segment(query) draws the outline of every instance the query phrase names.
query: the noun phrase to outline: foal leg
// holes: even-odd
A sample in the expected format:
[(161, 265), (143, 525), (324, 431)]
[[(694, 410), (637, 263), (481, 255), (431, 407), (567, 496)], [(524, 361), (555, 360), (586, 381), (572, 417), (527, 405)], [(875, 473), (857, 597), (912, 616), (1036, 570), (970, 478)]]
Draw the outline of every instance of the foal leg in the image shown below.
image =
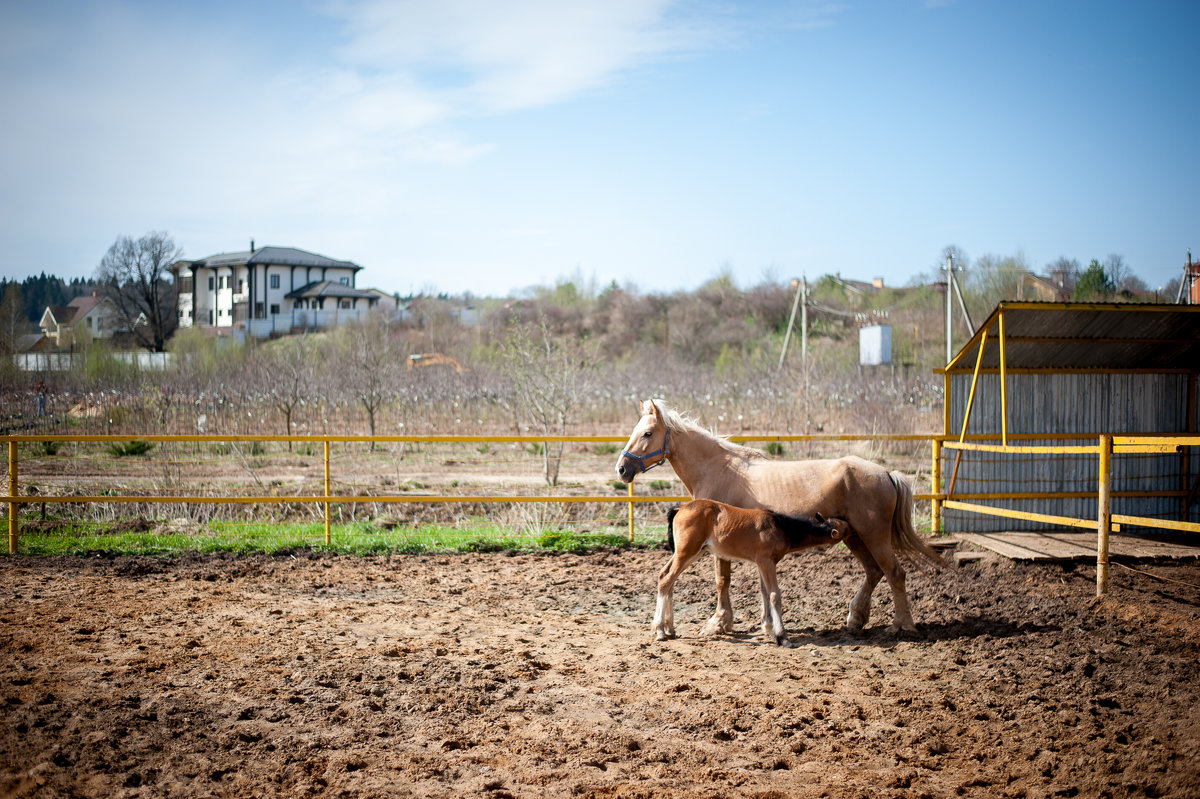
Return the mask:
[(792, 645), (787, 637), (782, 620), (782, 612), (781, 597), (777, 578), (776, 563), (769, 559), (764, 559), (758, 562), (760, 573), (760, 588), (762, 596), (763, 609), (762, 628), (764, 637), (773, 637), (777, 645), (788, 647)]
[(676, 637), (673, 609), (673, 587), (678, 578), (687, 567), (694, 561), (701, 551), (699, 547), (693, 549), (678, 541), (676, 551), (669, 562), (660, 570), (655, 614), (652, 627), (656, 640), (668, 640)]
[(877, 563), (871, 552), (856, 534), (843, 539), (846, 545), (856, 557), (864, 568), (865, 574), (864, 581), (850, 602), (846, 625), (851, 631), (859, 631), (866, 625), (870, 614), (871, 597), (876, 586), (883, 576), (883, 571)]
[(701, 635), (708, 636), (733, 632), (733, 617), (729, 592), (731, 577), (731, 563), (714, 555), (714, 563), (715, 579), (717, 590), (717, 607), (713, 616), (708, 621), (702, 630)]

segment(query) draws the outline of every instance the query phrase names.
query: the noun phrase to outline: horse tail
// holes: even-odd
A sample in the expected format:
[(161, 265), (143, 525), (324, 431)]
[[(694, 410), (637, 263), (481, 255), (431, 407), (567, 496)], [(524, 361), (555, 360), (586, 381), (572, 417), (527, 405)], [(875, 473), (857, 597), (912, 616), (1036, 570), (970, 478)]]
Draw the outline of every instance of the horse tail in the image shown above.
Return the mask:
[(667, 547), (668, 551), (674, 553), (675, 551), (675, 546), (673, 532), (673, 520), (676, 514), (679, 510), (678, 506), (669, 509), (667, 513)]
[(897, 501), (892, 520), (892, 545), (894, 550), (916, 561), (922, 561), (939, 568), (949, 568), (949, 564), (916, 532), (912, 519), (913, 501), (913, 492), (907, 477), (899, 471), (891, 471), (889, 476), (897, 492)]

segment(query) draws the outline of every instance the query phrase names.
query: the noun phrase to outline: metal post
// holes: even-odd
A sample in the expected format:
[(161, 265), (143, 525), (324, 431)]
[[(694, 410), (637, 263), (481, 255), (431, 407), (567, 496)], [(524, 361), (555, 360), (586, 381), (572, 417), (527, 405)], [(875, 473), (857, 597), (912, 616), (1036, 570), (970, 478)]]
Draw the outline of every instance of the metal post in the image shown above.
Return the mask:
[(999, 341), (1000, 353), (999, 367), (1000, 374), (1002, 442), (1003, 446), (1008, 446), (1007, 404), (1006, 362), (1005, 314), (1002, 308), (998, 314)]
[(941, 489), (941, 473), (942, 443), (940, 439), (932, 438), (932, 447), (931, 492), (933, 496), (931, 500), (931, 531), (934, 536), (938, 535), (941, 530), (941, 516), (942, 510), (940, 497)]
[[(631, 500), (628, 504), (628, 540), (630, 544), (634, 544), (634, 504)], [(633, 481), (627, 484), (628, 491), (628, 495), (631, 499), (634, 495)]]
[[(9, 461), (10, 483), (9, 492), (10, 498), (14, 499), (19, 496), (18, 473), (18, 445), (16, 441), (9, 441)], [(18, 525), (19, 503), (10, 500), (9, 507), (9, 554), (16, 555), (18, 550), (19, 529)]]
[[(324, 443), (324, 493), (327, 498), (331, 496), (330, 461), (330, 443), (327, 439)], [(324, 504), (325, 518), (325, 540), (326, 546), (331, 546), (331, 503), (327, 500)]]
[(801, 283), (801, 336), (802, 358), (802, 365), (807, 367), (807, 285), (806, 276), (802, 276)]
[(949, 364), (953, 357), (952, 342), (952, 283), (953, 257), (948, 254), (946, 268), (947, 275), (946, 282), (946, 321), (945, 325), (946, 337), (946, 363)]
[(1107, 593), (1109, 578), (1109, 541), (1111, 525), (1111, 470), (1112, 434), (1101, 434), (1099, 440), (1098, 533), (1097, 554), (1096, 596), (1101, 596)]

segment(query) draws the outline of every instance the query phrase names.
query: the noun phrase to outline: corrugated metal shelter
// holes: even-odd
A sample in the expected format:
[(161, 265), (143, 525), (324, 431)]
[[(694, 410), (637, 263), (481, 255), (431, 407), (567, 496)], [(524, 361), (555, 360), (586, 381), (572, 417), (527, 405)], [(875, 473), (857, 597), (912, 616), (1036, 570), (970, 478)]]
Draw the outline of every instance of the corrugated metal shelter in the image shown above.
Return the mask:
[[(1200, 428), (1197, 404), (1197, 380), (1200, 373), (1200, 306), (1002, 302), (944, 369), (946, 392), (945, 435), (958, 441), (1039, 445), (1095, 444), (1100, 434), (1195, 435)], [(1097, 511), (1098, 458), (1093, 454), (1004, 453), (942, 450), (941, 461), (942, 487), (948, 498), (1042, 514), (1095, 520)], [(1164, 454), (1115, 454), (1112, 459), (1112, 513), (1194, 522), (1200, 519), (1200, 448), (1186, 447)], [(946, 508), (941, 529), (950, 532), (985, 532), (1047, 529), (1047, 524)]]

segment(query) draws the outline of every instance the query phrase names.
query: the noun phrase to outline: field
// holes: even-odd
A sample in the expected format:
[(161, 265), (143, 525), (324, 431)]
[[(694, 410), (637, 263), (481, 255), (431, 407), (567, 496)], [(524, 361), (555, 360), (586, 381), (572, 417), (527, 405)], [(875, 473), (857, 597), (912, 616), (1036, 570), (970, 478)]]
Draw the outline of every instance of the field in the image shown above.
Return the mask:
[(881, 585), (871, 625), (861, 636), (840, 629), (859, 568), (843, 548), (803, 553), (780, 564), (786, 621), (798, 647), (786, 650), (764, 642), (756, 630), (757, 592), (748, 566), (733, 569), (737, 635), (695, 638), (714, 601), (710, 567), (702, 561), (685, 574), (676, 591), (680, 640), (654, 643), (649, 628), (661, 549), (634, 548), (579, 554), (436, 554), (363, 558), (298, 551), (273, 555), (186, 555), (179, 558), (0, 558), (0, 796), (302, 796), (927, 797), (1200, 796), (1200, 591), (1194, 567), (1157, 563), (1139, 568), (1184, 582), (1165, 582), (1118, 567), (1110, 596), (1095, 600), (1092, 566), (1018, 565), (986, 558), (947, 573), (913, 571), (908, 581), (920, 634), (897, 637), (886, 633), (892, 603)]

